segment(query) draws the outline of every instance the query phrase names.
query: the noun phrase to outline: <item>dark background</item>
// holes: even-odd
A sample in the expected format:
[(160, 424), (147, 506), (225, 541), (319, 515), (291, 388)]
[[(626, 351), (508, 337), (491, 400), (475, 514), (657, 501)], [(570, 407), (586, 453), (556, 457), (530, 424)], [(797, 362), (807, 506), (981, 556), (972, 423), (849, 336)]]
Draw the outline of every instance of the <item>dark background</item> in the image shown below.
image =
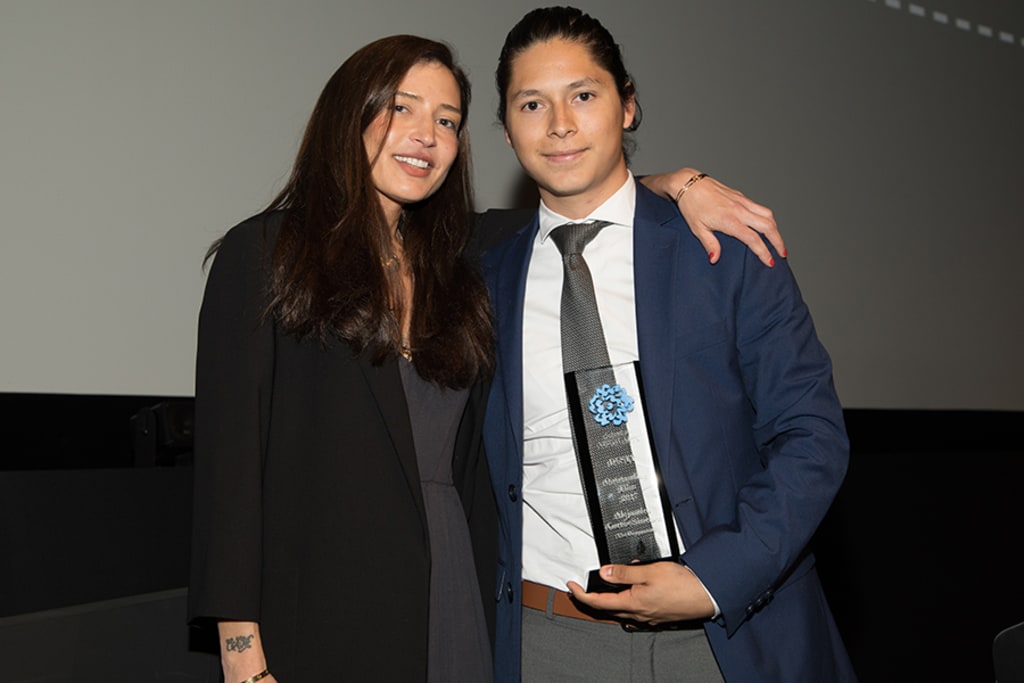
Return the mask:
[[(4, 681), (215, 681), (217, 660), (198, 651), (204, 647), (184, 624), (191, 509), (190, 398), (0, 394), (0, 648)], [(993, 681), (992, 639), (999, 631), (1024, 620), (1024, 600), (1016, 549), (1020, 536), (1019, 496), (1024, 473), (1024, 413), (1012, 412), (846, 410), (852, 453), (847, 479), (813, 542), (823, 583), (858, 675), (865, 681), (949, 680)]]

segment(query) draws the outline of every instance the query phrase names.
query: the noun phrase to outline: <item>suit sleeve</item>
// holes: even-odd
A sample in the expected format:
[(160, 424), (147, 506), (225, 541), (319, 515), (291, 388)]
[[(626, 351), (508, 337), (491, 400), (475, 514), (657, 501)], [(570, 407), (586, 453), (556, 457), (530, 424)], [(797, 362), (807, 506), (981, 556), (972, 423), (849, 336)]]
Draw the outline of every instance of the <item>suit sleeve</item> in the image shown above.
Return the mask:
[(267, 287), (265, 260), (274, 242), (267, 218), (259, 216), (231, 229), (222, 241), (209, 274), (199, 319), (196, 380), (193, 537), (189, 599), (189, 617), (192, 622), (202, 618), (259, 621), (262, 556), (262, 464), (268, 417), (274, 350), (273, 324), (263, 320)]
[(729, 635), (770, 601), (801, 560), (810, 539), (830, 505), (846, 473), (849, 451), (841, 406), (834, 389), (830, 358), (816, 335), (811, 317), (785, 260), (777, 259), (775, 268), (762, 267), (744, 246), (741, 252), (728, 253), (723, 260), (745, 261), (741, 284), (734, 293), (736, 358), (744, 392), (753, 412), (753, 434), (758, 462), (748, 464), (737, 484), (733, 522), (708, 529), (682, 557), (718, 602)]

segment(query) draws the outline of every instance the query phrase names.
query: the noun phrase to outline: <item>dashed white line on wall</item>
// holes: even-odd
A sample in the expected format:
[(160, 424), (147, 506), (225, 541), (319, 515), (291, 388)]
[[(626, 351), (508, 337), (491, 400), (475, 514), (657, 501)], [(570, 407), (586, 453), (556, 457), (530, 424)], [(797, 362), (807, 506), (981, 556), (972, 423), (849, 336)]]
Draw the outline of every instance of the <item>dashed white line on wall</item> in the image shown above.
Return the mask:
[[(953, 25), (961, 31), (970, 32), (974, 31), (977, 35), (987, 38), (997, 38), (1000, 42), (1010, 45), (1019, 45), (1024, 48), (1024, 35), (1019, 38), (1011, 31), (999, 30), (985, 24), (973, 23), (967, 18), (957, 17), (953, 20)], [(913, 16), (926, 19), (929, 15), (929, 10), (923, 5), (912, 2), (908, 2), (905, 9)], [(930, 13), (931, 18), (936, 24), (949, 25), (951, 20), (950, 14), (936, 10)], [(884, 5), (891, 9), (903, 11), (904, 6), (903, 0), (884, 0)], [(877, 0), (868, 0), (868, 1), (876, 4)]]

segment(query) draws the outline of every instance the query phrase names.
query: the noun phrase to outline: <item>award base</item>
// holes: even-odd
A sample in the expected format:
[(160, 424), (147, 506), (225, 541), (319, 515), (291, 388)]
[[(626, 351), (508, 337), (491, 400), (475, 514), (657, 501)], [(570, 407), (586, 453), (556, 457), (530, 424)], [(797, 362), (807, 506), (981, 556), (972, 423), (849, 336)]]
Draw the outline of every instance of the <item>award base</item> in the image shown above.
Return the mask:
[[(586, 590), (589, 594), (590, 592), (603, 593), (618, 593), (630, 588), (632, 584), (624, 584), (610, 583), (601, 577), (599, 568), (589, 571)], [(651, 564), (655, 562), (678, 562), (678, 560), (668, 557), (659, 559), (633, 562), (623, 564), (642, 565)]]
[(621, 592), (631, 587), (631, 584), (616, 584), (610, 583), (600, 577), (600, 569), (594, 569), (589, 572), (586, 590), (589, 593), (616, 593)]

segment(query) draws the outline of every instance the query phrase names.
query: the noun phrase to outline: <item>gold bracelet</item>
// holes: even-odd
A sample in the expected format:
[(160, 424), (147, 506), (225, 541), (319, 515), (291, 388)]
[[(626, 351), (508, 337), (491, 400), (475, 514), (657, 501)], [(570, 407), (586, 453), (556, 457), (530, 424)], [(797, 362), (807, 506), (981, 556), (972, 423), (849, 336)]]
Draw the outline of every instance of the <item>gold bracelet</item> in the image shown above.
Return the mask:
[(255, 683), (260, 680), (269, 676), (270, 674), (269, 669), (264, 669), (263, 671), (252, 676), (248, 678), (240, 683)]
[(687, 190), (704, 178), (707, 177), (707, 173), (699, 173), (690, 177), (675, 197), (675, 203), (678, 204), (680, 200)]

